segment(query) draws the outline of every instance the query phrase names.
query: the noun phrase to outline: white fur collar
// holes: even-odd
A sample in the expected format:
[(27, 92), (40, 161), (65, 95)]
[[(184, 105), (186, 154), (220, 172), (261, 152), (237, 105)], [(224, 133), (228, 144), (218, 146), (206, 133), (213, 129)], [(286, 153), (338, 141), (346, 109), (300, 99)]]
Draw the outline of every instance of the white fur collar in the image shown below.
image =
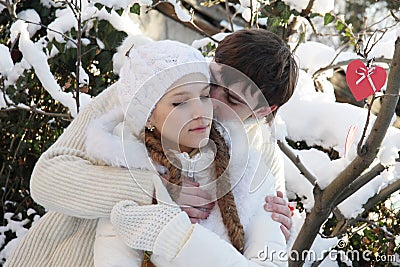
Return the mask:
[(108, 112), (92, 122), (88, 125), (86, 141), (86, 146), (87, 154), (92, 158), (96, 160), (101, 160), (113, 166), (120, 166), (139, 169), (146, 169), (150, 170), (154, 168), (148, 156), (145, 145), (129, 133), (128, 127), (125, 127), (123, 109), (117, 108)]

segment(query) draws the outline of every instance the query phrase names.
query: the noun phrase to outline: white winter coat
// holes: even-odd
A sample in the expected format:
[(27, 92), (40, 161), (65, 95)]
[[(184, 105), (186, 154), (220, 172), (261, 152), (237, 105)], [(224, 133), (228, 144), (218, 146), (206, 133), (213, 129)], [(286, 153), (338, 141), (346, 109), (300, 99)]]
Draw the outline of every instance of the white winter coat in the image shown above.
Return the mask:
[[(247, 148), (247, 141), (242, 139), (235, 131), (230, 131), (231, 142), (231, 161), (229, 167), (230, 177), (233, 177), (232, 185), (236, 184), (233, 191), (239, 216), (245, 232), (245, 244), (243, 256), (230, 243), (218, 206), (214, 207), (208, 219), (194, 226), (194, 230), (173, 261), (169, 262), (161, 256), (152, 255), (152, 262), (157, 266), (286, 266), (286, 243), (285, 238), (280, 229), (280, 224), (272, 220), (271, 214), (263, 209), (265, 195), (275, 195), (274, 177), (261, 159), (260, 153)], [(123, 114), (117, 110), (113, 110), (95, 121), (88, 128), (87, 150), (90, 156), (112, 165), (133, 168), (150, 169), (154, 168), (149, 160), (145, 146), (123, 129)], [(95, 246), (95, 266), (140, 266), (143, 258), (143, 252), (128, 248), (118, 236), (107, 219), (101, 219), (98, 225)], [(178, 154), (185, 172), (196, 171), (194, 180), (202, 185), (207, 185), (214, 170), (213, 164), (209, 168), (204, 168), (214, 157), (212, 150), (207, 148), (190, 160), (182, 154)], [(154, 179), (155, 192), (158, 201), (173, 202), (160, 179)], [(209, 193), (213, 191), (212, 186), (207, 188)]]

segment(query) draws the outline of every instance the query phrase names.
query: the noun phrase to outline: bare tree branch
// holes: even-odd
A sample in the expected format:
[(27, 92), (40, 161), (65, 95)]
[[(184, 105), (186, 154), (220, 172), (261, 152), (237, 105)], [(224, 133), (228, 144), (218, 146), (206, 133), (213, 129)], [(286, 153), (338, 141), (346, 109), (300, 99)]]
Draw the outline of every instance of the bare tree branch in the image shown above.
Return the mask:
[(298, 155), (296, 155), (291, 151), (289, 147), (282, 142), (283, 141), (278, 140), (277, 142), (279, 147), (284, 153), (294, 164), (299, 170), (302, 175), (314, 186), (315, 186), (319, 187), (317, 183), (317, 179), (306, 167), (301, 161)]
[(374, 42), (369, 48), (368, 50), (368, 48), (369, 44), (376, 32), (376, 29), (374, 32), (368, 40), (366, 47), (367, 51), (364, 51), (364, 57), (367, 58), (368, 58), (368, 55), (376, 44), (381, 40), (387, 31), (387, 29), (385, 29), (381, 36), (380, 35), (379, 39)]
[(371, 112), (372, 107), (375, 99), (376, 99), (374, 94), (372, 97), (371, 103), (368, 104), (368, 111), (366, 120), (363, 131), (362, 135), (359, 142), (358, 143), (357, 148), (357, 152), (359, 156), (361, 156), (365, 155), (366, 151), (366, 148), (363, 144), (365, 138), (366, 132), (368, 128)]

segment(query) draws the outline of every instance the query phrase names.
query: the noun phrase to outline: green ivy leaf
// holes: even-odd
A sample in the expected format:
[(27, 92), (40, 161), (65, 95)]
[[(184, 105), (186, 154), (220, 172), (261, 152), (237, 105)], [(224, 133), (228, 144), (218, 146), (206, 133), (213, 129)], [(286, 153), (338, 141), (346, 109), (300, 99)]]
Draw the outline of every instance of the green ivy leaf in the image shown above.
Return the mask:
[(122, 16), (122, 14), (124, 10), (125, 9), (120, 9), (116, 10), (116, 13), (120, 16)]
[(341, 31), (342, 31), (346, 28), (345, 24), (340, 21), (337, 21), (336, 26), (336, 30)]
[(140, 5), (137, 3), (136, 3), (130, 8), (130, 12), (135, 14), (140, 15)]
[(105, 6), (99, 3), (95, 3), (95, 7), (99, 10), (100, 10)]
[(106, 11), (111, 14), (112, 8), (113, 7), (105, 7)]
[(329, 24), (335, 20), (335, 18), (332, 14), (328, 13), (327, 12), (324, 16), (324, 26), (328, 25)]

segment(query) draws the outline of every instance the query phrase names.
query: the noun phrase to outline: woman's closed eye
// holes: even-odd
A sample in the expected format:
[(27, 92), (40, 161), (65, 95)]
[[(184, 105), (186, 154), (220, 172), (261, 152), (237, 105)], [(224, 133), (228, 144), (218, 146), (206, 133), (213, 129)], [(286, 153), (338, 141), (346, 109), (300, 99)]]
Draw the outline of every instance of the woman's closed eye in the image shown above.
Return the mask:
[[(175, 107), (180, 106), (182, 106), (188, 102), (188, 100), (184, 100), (180, 101), (178, 103), (178, 101), (171, 104)], [(200, 95), (200, 99), (203, 101), (207, 100), (211, 97), (210, 96), (209, 94), (201, 96)]]
[(182, 106), (188, 102), (186, 101), (182, 101), (180, 102), (176, 102), (171, 104), (175, 107), (180, 106)]

